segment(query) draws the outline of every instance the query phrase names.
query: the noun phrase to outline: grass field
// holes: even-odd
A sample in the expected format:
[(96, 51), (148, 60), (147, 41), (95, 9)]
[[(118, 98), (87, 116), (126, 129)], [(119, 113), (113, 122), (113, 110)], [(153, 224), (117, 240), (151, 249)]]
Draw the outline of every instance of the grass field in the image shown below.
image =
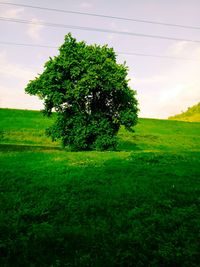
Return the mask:
[(13, 266), (83, 267), (89, 266), (100, 267), (135, 266), (162, 267), (195, 267), (200, 266), (200, 129), (200, 123), (195, 123), (149, 119), (140, 119), (134, 133), (128, 133), (122, 128), (118, 134), (119, 141), (118, 152), (99, 152), (95, 151), (81, 152), (72, 152), (61, 149), (59, 143), (52, 143), (50, 139), (45, 136), (44, 131), (52, 122), (54, 118), (50, 119), (43, 117), (40, 112), (18, 110), (0, 109), (0, 161), (1, 183), (0, 203), (1, 207), (0, 223), (1, 241), (0, 246), (1, 262), (0, 266)]

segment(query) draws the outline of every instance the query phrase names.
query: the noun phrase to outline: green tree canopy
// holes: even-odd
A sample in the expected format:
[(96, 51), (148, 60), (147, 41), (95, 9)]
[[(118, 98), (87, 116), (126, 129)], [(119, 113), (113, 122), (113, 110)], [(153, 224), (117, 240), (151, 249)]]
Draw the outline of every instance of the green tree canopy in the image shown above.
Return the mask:
[(124, 125), (127, 130), (131, 130), (133, 126), (137, 123), (137, 111), (138, 113), (137, 101), (135, 97), (136, 92), (129, 87), (127, 77), (128, 67), (124, 64), (117, 64), (114, 50), (106, 46), (92, 45), (88, 45), (84, 42), (77, 42), (75, 38), (69, 33), (65, 38), (64, 44), (60, 47), (58, 56), (49, 59), (45, 64), (43, 73), (28, 83), (25, 91), (31, 95), (36, 95), (44, 100), (44, 113), (51, 116), (52, 110), (56, 111), (58, 115), (54, 125), (47, 130), (47, 134), (54, 140), (61, 139), (64, 146), (69, 146), (75, 150), (82, 150), (95, 149), (102, 150), (116, 148), (116, 135), (119, 129), (120, 125)]

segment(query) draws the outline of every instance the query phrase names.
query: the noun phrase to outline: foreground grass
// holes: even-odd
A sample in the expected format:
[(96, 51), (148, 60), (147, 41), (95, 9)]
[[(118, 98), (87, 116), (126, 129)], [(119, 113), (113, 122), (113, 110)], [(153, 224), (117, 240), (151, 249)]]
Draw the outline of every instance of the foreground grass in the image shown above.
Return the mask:
[[(134, 134), (128, 134), (122, 128), (119, 134), (119, 152), (69, 152), (60, 150), (58, 142), (52, 145), (51, 141), (44, 136), (44, 130), (52, 121), (43, 118), (38, 112), (7, 110), (0, 110), (4, 114), (2, 122), (2, 133), (0, 161), (1, 183), (1, 207), (0, 228), (2, 237), (0, 247), (2, 266), (106, 266), (110, 267), (119, 266), (199, 266), (200, 258), (200, 173), (199, 166), (200, 162), (199, 137), (200, 124), (146, 119), (141, 120)], [(6, 115), (11, 120), (6, 122)]]

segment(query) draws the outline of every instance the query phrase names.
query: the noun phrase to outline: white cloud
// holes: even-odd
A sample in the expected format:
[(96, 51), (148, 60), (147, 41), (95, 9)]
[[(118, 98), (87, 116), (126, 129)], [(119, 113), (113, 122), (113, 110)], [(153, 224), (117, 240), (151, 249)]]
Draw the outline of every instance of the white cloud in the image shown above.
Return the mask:
[(195, 44), (191, 44), (187, 42), (176, 42), (173, 46), (169, 48), (169, 55), (172, 56), (193, 58), (197, 61), (172, 61), (171, 59), (164, 69), (161, 69), (159, 74), (155, 76), (144, 78), (136, 77), (131, 83), (133, 87), (137, 89), (141, 112), (140, 116), (149, 117), (166, 118), (174, 114), (177, 114), (200, 101), (200, 72), (199, 74), (200, 66), (200, 46)]
[(34, 77), (34, 71), (30, 70), (32, 69), (25, 68), (19, 64), (13, 64), (8, 62), (5, 53), (1, 53), (0, 56), (0, 72), (1, 78), (14, 78), (18, 80), (28, 80)]
[(173, 56), (185, 58), (192, 59), (195, 61), (200, 61), (200, 48), (199, 44), (189, 42), (185, 41), (184, 41), (175, 42), (175, 43), (169, 47), (168, 52), (169, 56)]
[(169, 48), (169, 54), (172, 56), (178, 56), (183, 54), (189, 45), (190, 47), (191, 45), (191, 43), (189, 43), (186, 41), (180, 41), (176, 42), (172, 45)]
[[(107, 36), (108, 40), (112, 41), (116, 40), (117, 37), (116, 34), (112, 33), (111, 33), (107, 34)], [(116, 31), (118, 28), (116, 23), (115, 22), (111, 22), (109, 25), (112, 30)]]
[(4, 17), (13, 18), (19, 18), (24, 12), (24, 8), (15, 8), (9, 9), (5, 8), (7, 9), (3, 9), (0, 11), (0, 15)]
[(158, 83), (156, 84), (161, 83), (161, 84), (167, 81), (168, 79), (169, 78), (165, 75), (155, 75), (151, 77), (141, 78), (135, 77), (132, 81), (131, 83), (133, 84), (134, 83), (141, 86), (141, 85), (143, 86), (144, 85), (148, 85)]
[(33, 96), (26, 95), (21, 89), (19, 90), (14, 86), (7, 87), (5, 91), (5, 88), (2, 86), (0, 86), (0, 107), (3, 108), (11, 108), (24, 109), (41, 110), (43, 106), (41, 101), (39, 101), (37, 97)]
[(84, 3), (83, 1), (80, 5), (81, 8), (85, 9), (89, 9), (93, 6), (92, 3), (84, 1)]
[[(45, 26), (35, 24), (31, 24), (28, 26), (27, 33), (28, 35), (32, 40), (37, 41), (41, 39), (41, 32), (44, 27)], [(30, 20), (34, 23), (40, 22), (39, 21), (39, 20), (35, 18), (34, 18)]]
[(14, 64), (8, 61), (7, 56), (5, 52), (0, 52), (0, 78), (1, 82), (0, 89), (0, 107), (18, 108), (37, 109), (41, 109), (42, 107), (41, 101), (38, 100), (37, 97), (31, 97), (25, 94), (24, 90), (29, 80), (33, 79), (36, 75), (37, 71), (31, 68), (26, 68), (20, 64)]
[[(0, 11), (0, 16), (5, 17), (16, 19), (24, 18), (25, 12), (24, 8), (13, 8), (11, 9), (5, 8), (1, 10)], [(28, 27), (27, 28), (26, 33), (31, 39), (31, 40), (35, 41), (39, 41), (41, 38), (41, 32), (44, 27), (45, 26), (39, 25), (30, 24), (26, 26)], [(40, 21), (35, 17), (32, 16), (34, 15), (28, 15), (32, 17), (34, 17), (30, 20), (34, 23), (36, 23)]]

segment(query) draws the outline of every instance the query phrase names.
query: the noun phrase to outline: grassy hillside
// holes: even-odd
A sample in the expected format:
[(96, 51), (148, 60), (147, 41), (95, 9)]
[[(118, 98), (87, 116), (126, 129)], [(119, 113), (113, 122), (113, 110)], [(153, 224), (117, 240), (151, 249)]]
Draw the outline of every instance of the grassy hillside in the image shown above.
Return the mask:
[(119, 133), (119, 146), (117, 152), (71, 152), (61, 149), (59, 143), (53, 143), (44, 134), (45, 128), (51, 125), (53, 119), (48, 119), (42, 116), (39, 112), (31, 111), (0, 109), (0, 138), (0, 178), (1, 187), (0, 200), (0, 231), (2, 236), (0, 245), (1, 261), (0, 266), (62, 266), (73, 267), (92, 266), (96, 267), (137, 266), (167, 267), (176, 266), (199, 266), (200, 258), (200, 156), (200, 123), (194, 123), (149, 119), (140, 119), (134, 133), (128, 133), (122, 128)]
[(185, 121), (194, 122), (200, 122), (200, 103), (198, 103), (198, 104), (188, 108), (187, 111), (183, 112), (180, 114), (170, 117), (168, 118), (171, 120)]
[[(165, 120), (149, 119), (140, 119), (138, 124), (135, 128), (135, 133), (130, 133), (121, 128), (118, 136), (119, 140), (119, 151), (167, 151), (165, 150), (174, 151), (181, 151), (196, 150), (199, 145), (199, 138), (200, 124), (198, 123), (177, 122)], [(48, 118), (43, 116), (40, 112), (36, 111), (5, 109), (0, 109), (1, 126), (0, 135), (1, 144), (10, 145), (17, 145), (19, 150), (25, 148), (25, 145), (32, 146), (43, 146), (43, 149), (52, 148), (60, 149), (60, 144), (57, 142), (52, 142), (51, 139), (45, 136), (45, 129), (53, 123), (54, 118)]]

